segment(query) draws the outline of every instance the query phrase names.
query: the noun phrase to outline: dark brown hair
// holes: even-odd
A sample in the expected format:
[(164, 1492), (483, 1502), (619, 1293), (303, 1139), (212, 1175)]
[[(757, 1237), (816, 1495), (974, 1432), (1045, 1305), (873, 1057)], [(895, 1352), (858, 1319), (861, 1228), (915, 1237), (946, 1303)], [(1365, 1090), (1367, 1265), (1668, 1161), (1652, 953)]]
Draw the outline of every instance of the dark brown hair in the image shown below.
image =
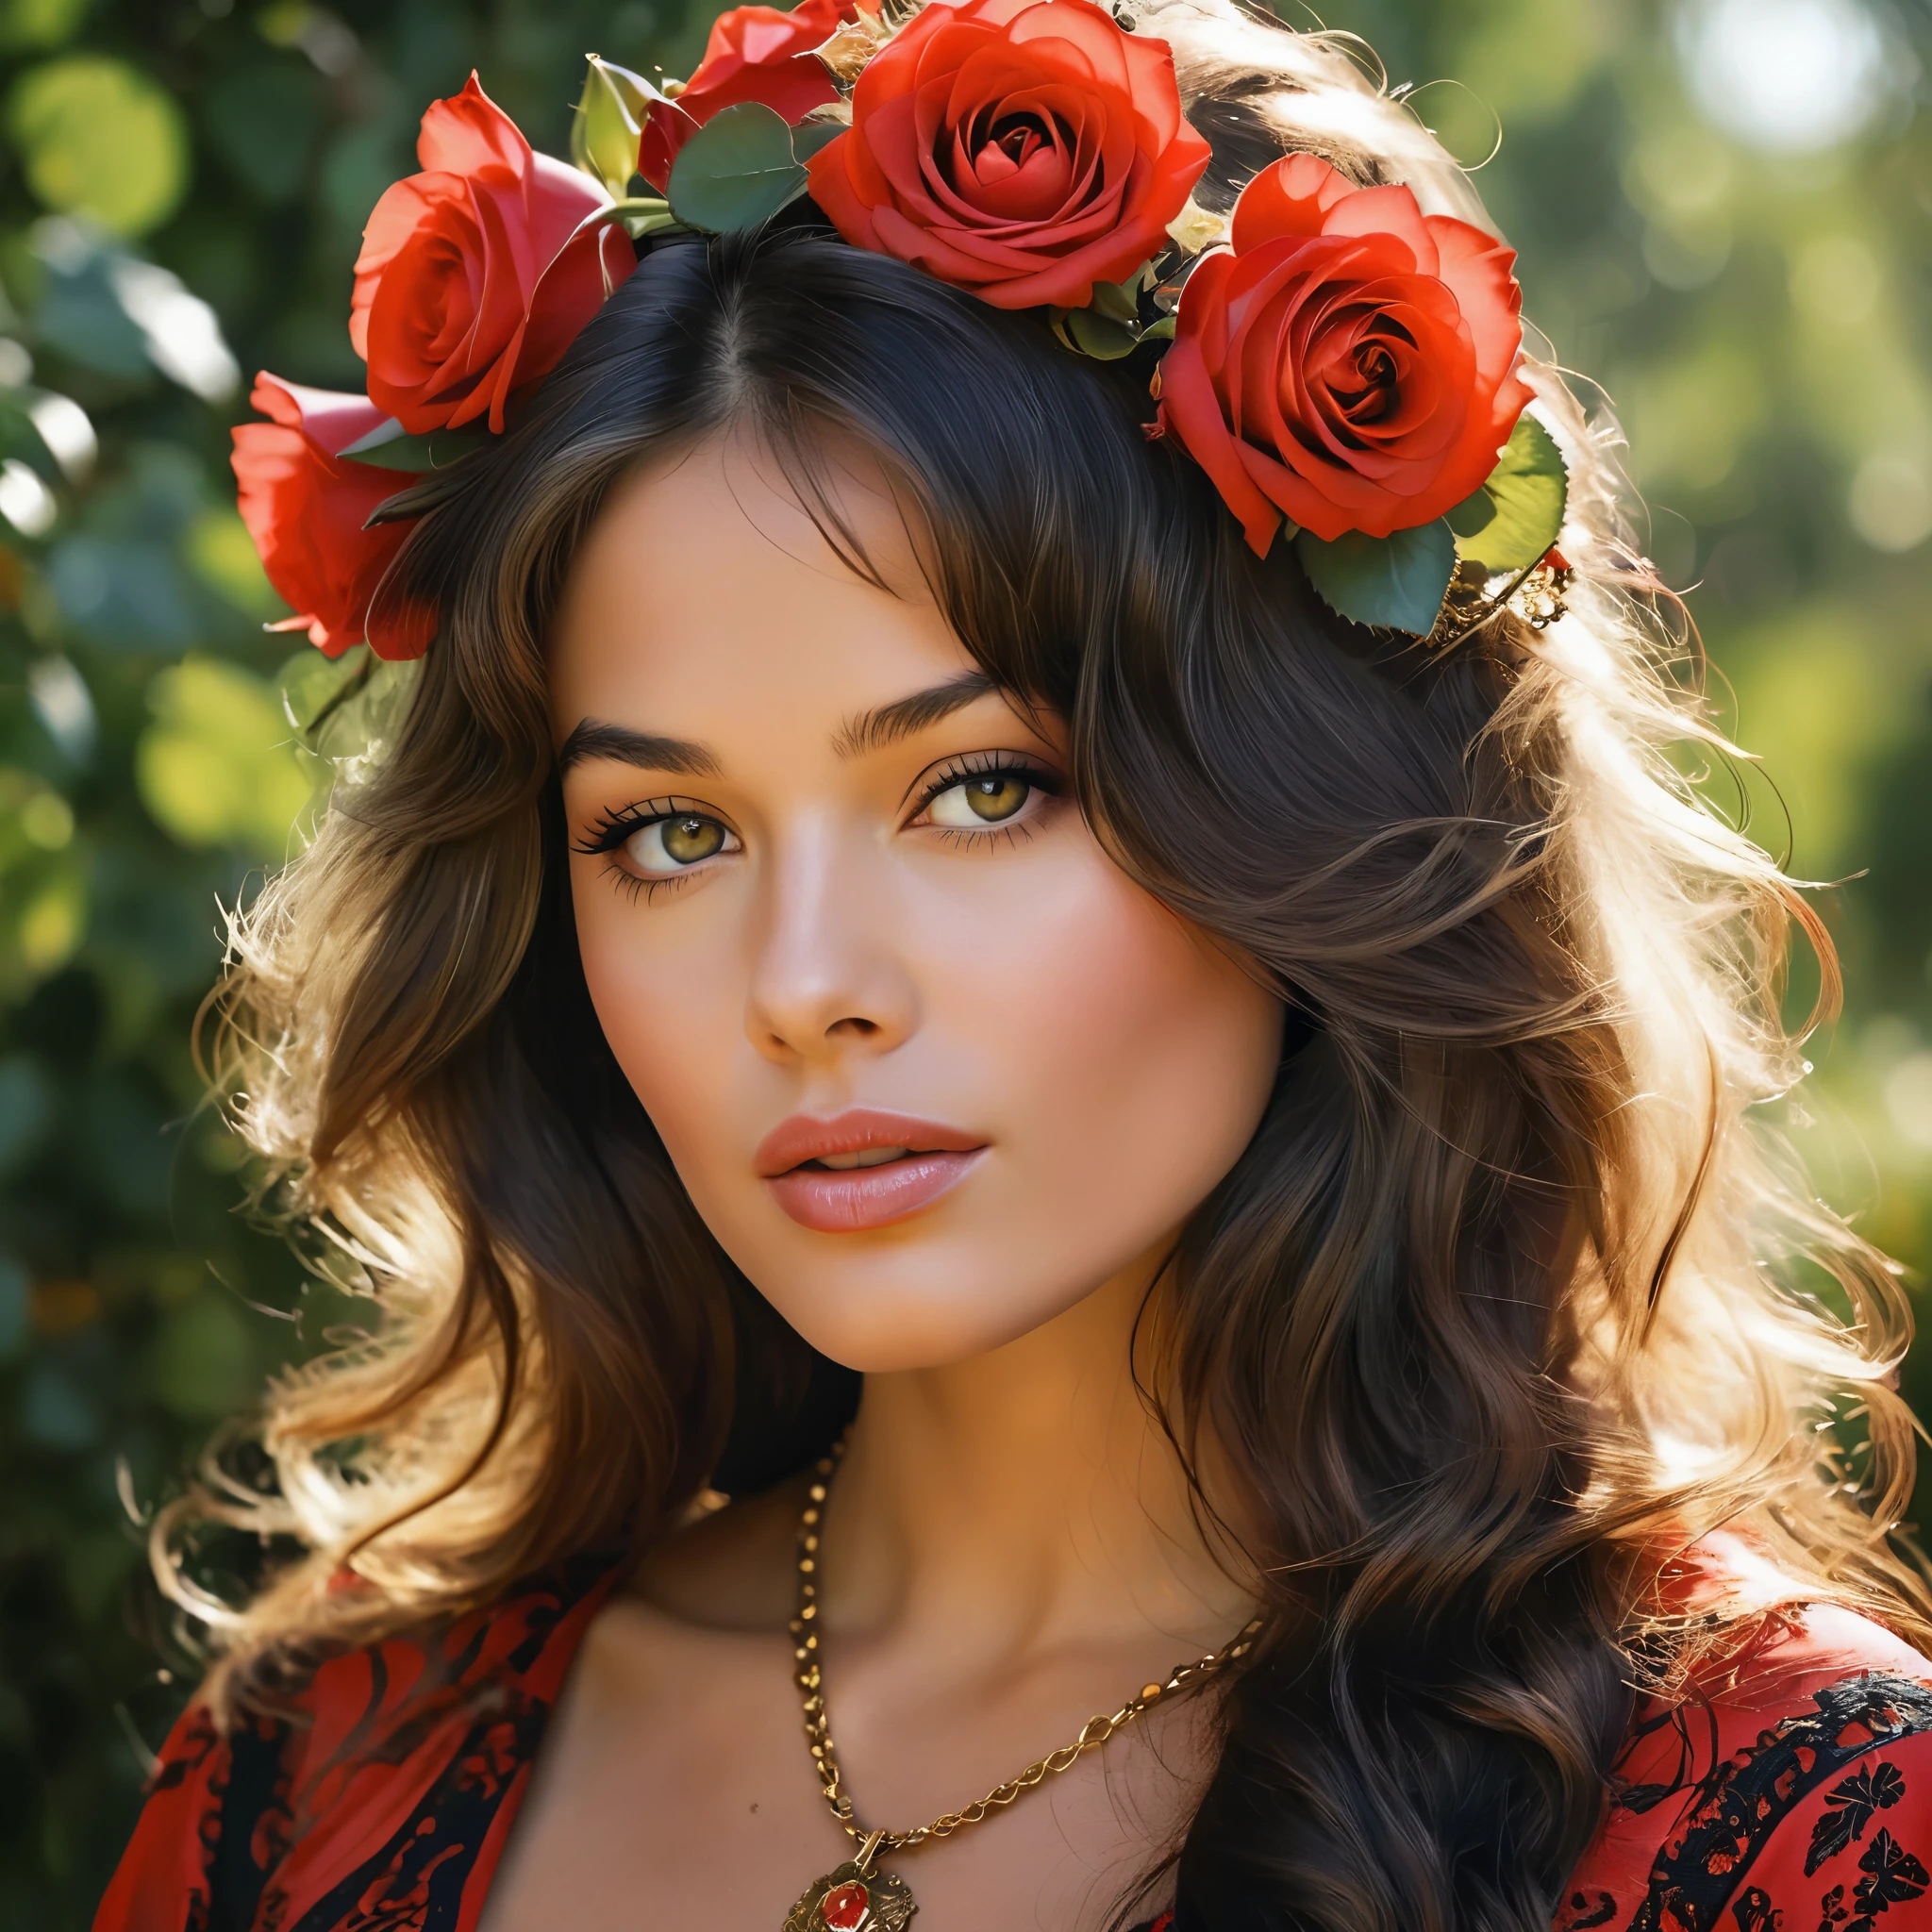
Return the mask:
[[(1005, 689), (1068, 720), (1080, 805), (1121, 866), (1263, 973), (1295, 1015), (1273, 1098), (1251, 1146), (1191, 1223), (1149, 1313), (1152, 1400), (1191, 1467), (1207, 1433), (1261, 1540), (1241, 1554), (1274, 1611), (1270, 1642), (1227, 1690), (1220, 1771), (1175, 1856), (1186, 1932), (1293, 1925), (1333, 1932), (1541, 1932), (1597, 1819), (1635, 1684), (1681, 1682), (1697, 1648), (1653, 1597), (1662, 1557), (1718, 1523), (1745, 1526), (1801, 1595), (1854, 1604), (1924, 1641), (1932, 1605), (1886, 1536), (1911, 1479), (1909, 1420), (1890, 1385), (1907, 1318), (1885, 1265), (1796, 1186), (1745, 1113), (1796, 1074), (1777, 1007), (1786, 928), (1803, 908), (1766, 858), (1704, 809), (1665, 748), (1710, 734), (1616, 525), (1614, 475), (1554, 374), (1532, 372), (1572, 458), (1576, 579), (1568, 616), (1541, 633), (1511, 614), (1444, 652), (1355, 629), (1318, 602), (1284, 542), (1257, 560), (1199, 469), (1147, 433), (1147, 365), (1074, 358), (1041, 325), (842, 243), (805, 212), (757, 234), (654, 246), (497, 446), (411, 491), (408, 580), (443, 617), (391, 748), (240, 925), (219, 1059), (239, 1120), (353, 1281), (383, 1305), (379, 1332), (279, 1388), (259, 1431), (281, 1482), (267, 1499), (205, 1490), (162, 1525), (163, 1552), (198, 1515), (296, 1536), (308, 1552), (242, 1611), (195, 1605), (229, 1631), (224, 1695), (291, 1656), (448, 1612), (578, 1551), (644, 1547), (709, 1483), (750, 1489), (794, 1469), (836, 1429), (851, 1393), (739, 1276), (693, 1209), (594, 1023), (574, 946), (548, 733), (543, 641), (577, 548), (613, 486), (644, 463), (724, 428), (758, 436), (837, 540), (824, 452), (855, 441), (884, 465), (912, 511), (938, 599), (968, 650)], [(1176, 51), (1218, 157), (1208, 201), (1322, 99), (1389, 108), (1331, 49), (1195, 7), (1223, 38)], [(1844, 1390), (1864, 1405), (1866, 1513), (1821, 1432)], [(1367, 179), (1397, 163), (1325, 109), (1320, 143)], [(371, 1587), (325, 1591), (344, 1558)]]

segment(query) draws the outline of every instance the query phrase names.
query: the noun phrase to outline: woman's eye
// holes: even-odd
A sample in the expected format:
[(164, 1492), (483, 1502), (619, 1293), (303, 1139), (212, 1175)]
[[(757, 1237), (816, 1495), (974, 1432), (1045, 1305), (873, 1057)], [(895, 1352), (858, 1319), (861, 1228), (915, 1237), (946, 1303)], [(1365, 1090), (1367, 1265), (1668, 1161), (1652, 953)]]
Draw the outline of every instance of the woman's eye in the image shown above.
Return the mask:
[(975, 776), (948, 786), (934, 796), (927, 809), (932, 824), (944, 827), (971, 829), (1009, 821), (1024, 807), (1036, 788), (1024, 777), (1016, 773), (1001, 772)]
[(738, 849), (738, 841), (719, 821), (695, 814), (680, 814), (652, 821), (625, 841), (621, 850), (634, 870), (647, 876), (664, 876), (688, 868), (721, 852)]

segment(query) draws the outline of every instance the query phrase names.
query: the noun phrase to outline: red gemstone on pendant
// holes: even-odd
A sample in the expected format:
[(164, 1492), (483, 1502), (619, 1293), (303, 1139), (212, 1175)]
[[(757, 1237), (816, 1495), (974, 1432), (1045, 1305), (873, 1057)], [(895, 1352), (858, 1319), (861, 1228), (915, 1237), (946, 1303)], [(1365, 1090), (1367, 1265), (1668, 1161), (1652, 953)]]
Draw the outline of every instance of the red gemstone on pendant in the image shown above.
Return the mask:
[(869, 1915), (870, 1892), (865, 1885), (857, 1881), (847, 1881), (834, 1888), (821, 1903), (821, 1915), (829, 1932), (857, 1932)]

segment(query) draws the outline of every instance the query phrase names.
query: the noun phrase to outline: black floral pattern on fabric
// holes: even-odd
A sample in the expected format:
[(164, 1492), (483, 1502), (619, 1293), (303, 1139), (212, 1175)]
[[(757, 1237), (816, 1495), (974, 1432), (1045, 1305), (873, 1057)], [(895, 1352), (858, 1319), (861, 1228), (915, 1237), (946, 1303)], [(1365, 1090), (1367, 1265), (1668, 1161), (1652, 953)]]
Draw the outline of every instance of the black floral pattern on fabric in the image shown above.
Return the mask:
[[(420, 1638), (397, 1638), (324, 1663), (279, 1717), (243, 1716), (224, 1735), (200, 1707), (191, 1707), (165, 1742), (142, 1818), (96, 1920), (95, 1932), (456, 1932), (476, 1924), (573, 1655), (623, 1568), (608, 1558), (581, 1560), (502, 1604)], [(1557, 1932), (1931, 1932), (1932, 1683), (1907, 1674), (1896, 1641), (1872, 1634), (1873, 1665), (1804, 1696), (1795, 1685), (1774, 1705), (1693, 1699), (1641, 1719), (1618, 1762), (1645, 1765), (1643, 1785), (1611, 1779), (1611, 1809), (1557, 1907)], [(1857, 1629), (1836, 1631), (1833, 1667), (1843, 1672)], [(1177, 1932), (1167, 1912), (1136, 1932)]]
[[(1768, 1894), (1744, 1884), (1745, 1874), (1773, 1834), (1812, 1792), (1874, 1750), (1932, 1729), (1932, 1686), (1890, 1673), (1865, 1673), (1813, 1692), (1813, 1709), (1787, 1718), (1760, 1735), (1754, 1745), (1719, 1764), (1696, 1788), (1683, 1827), (1663, 1848), (1626, 1932), (1717, 1932), (1727, 1904), (1740, 1932), (1798, 1932)], [(1922, 1893), (1932, 1880), (1918, 1857), (1881, 1827), (1858, 1861), (1864, 1877), (1825, 1892), (1821, 1932), (1874, 1932), (1877, 1914)], [(1905, 1777), (1897, 1766), (1882, 1762), (1855, 1771), (1825, 1795), (1830, 1808), (1814, 1826), (1805, 1866), (1808, 1875), (1859, 1841), (1874, 1817), (1905, 1797)], [(1665, 1793), (1646, 1787), (1625, 1795), (1624, 1809), (1649, 1809)], [(1575, 1932), (1577, 1918), (1563, 1918), (1564, 1932)]]
[(1881, 1828), (1858, 1864), (1867, 1875), (1858, 1881), (1854, 1893), (1855, 1903), (1867, 1919), (1923, 1894), (1932, 1878), (1923, 1861), (1895, 1842), (1889, 1831)]
[[(445, 1768), (414, 1804), (390, 1812), (367, 1854), (340, 1883), (292, 1919), (278, 1871), (295, 1835), (317, 1822), (297, 1823), (291, 1768), (308, 1724), (254, 1716), (237, 1723), (224, 1741), (205, 1711), (192, 1718), (187, 1744), (164, 1768), (156, 1787), (183, 1783), (213, 1759), (210, 1803), (198, 1820), (208, 1904), (195, 1903), (181, 1932), (455, 1932), (480, 1851), (518, 1773), (532, 1764), (551, 1712), (550, 1704), (515, 1688), (514, 1678), (534, 1667), (566, 1615), (613, 1574), (609, 1557), (593, 1554), (568, 1563), (554, 1579), (535, 1579), (510, 1601), (523, 1624), (516, 1644), (490, 1666), (483, 1659), (501, 1618), (479, 1618), (454, 1649), (433, 1641), (412, 1647), (412, 1688), (399, 1717), (384, 1719), (391, 1690), (389, 1653), (379, 1644), (365, 1653), (368, 1674), (360, 1710), (341, 1730), (365, 1741), (351, 1754), (395, 1782), (457, 1711), (464, 1730)], [(385, 1807), (364, 1796), (365, 1809), (381, 1818)]]
[(268, 1921), (282, 1932), (436, 1932), (458, 1925), (465, 1888), (497, 1809), (518, 1770), (532, 1761), (549, 1713), (548, 1706), (525, 1697), (482, 1718), (470, 1731), (451, 1766), (378, 1850), (295, 1921), (290, 1923), (272, 1898)]
[(1883, 1761), (1868, 1771), (1860, 1771), (1827, 1793), (1825, 1803), (1833, 1807), (1815, 1823), (1805, 1866), (1806, 1875), (1811, 1876), (1824, 1860), (1862, 1839), (1865, 1828), (1876, 1811), (1897, 1805), (1905, 1790), (1905, 1778), (1896, 1765)]

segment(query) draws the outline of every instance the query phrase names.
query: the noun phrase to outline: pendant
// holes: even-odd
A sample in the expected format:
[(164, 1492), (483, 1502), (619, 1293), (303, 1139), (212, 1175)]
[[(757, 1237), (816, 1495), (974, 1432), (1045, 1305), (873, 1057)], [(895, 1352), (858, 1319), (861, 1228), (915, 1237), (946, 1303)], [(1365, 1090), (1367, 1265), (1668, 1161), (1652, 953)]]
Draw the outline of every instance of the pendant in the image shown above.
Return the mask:
[(784, 1932), (902, 1932), (918, 1908), (908, 1888), (894, 1873), (880, 1871), (867, 1872), (861, 1859), (847, 1860), (814, 1882), (799, 1899), (784, 1921)]

